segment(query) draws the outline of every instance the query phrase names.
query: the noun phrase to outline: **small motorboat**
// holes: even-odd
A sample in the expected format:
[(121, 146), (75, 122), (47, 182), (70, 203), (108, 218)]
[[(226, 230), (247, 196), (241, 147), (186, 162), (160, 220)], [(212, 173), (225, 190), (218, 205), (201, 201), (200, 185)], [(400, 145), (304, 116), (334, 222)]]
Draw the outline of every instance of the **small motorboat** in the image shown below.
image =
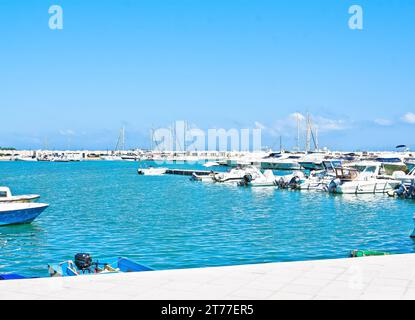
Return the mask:
[(277, 177), (277, 186), (281, 189), (296, 189), (298, 185), (299, 185), (306, 179), (306, 175), (301, 171), (295, 171), (294, 173), (282, 176)]
[(19, 224), (25, 224), (30, 223), (38, 217), (49, 205), (40, 203), (2, 203), (0, 206), (0, 226)]
[(251, 166), (245, 166), (239, 165), (238, 167), (233, 169), (228, 172), (224, 172), (216, 173), (213, 177), (213, 181), (216, 182), (220, 183), (237, 184), (242, 181), (243, 181), (246, 175), (251, 174), (252, 178), (256, 178), (258, 171), (257, 167)]
[(345, 194), (351, 194), (386, 193), (397, 188), (400, 184), (400, 181), (394, 179), (390, 176), (384, 176), (381, 171), (382, 167), (381, 164), (376, 163), (366, 166), (364, 170), (361, 172), (354, 168), (344, 167), (335, 168), (336, 178), (329, 184), (328, 191), (332, 193)]
[(51, 277), (61, 277), (104, 274), (113, 273), (136, 272), (153, 271), (153, 269), (147, 267), (136, 263), (126, 258), (121, 257), (109, 259), (103, 262), (93, 261), (91, 255), (86, 253), (77, 253), (75, 257), (74, 261), (70, 260), (62, 262), (58, 264), (48, 264), (48, 270)]
[(139, 175), (152, 176), (160, 176), (165, 174), (168, 169), (166, 168), (160, 168), (151, 167), (147, 168), (139, 168), (137, 171)]
[(0, 203), (20, 202), (31, 202), (40, 198), (40, 196), (38, 195), (23, 195), (15, 196), (13, 195), (8, 187), (0, 187)]
[[(252, 172), (245, 175), (243, 180), (238, 183), (239, 186), (254, 187), (275, 187), (277, 184), (276, 178), (274, 175), (272, 170), (265, 170), (263, 174), (260, 170), (255, 168), (257, 170)], [(251, 174), (254, 172), (256, 174)]]
[(214, 173), (213, 171), (206, 175), (204, 175), (198, 174), (194, 172), (192, 173), (192, 177), (189, 179), (192, 181), (209, 182), (214, 182), (215, 171)]

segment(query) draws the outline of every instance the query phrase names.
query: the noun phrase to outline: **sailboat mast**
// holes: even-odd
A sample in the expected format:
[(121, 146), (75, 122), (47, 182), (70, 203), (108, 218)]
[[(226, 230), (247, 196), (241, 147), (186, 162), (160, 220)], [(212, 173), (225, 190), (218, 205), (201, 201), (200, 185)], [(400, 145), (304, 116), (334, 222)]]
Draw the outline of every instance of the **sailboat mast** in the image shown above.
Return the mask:
[(311, 134), (311, 130), (310, 117), (308, 113), (307, 112), (306, 126), (307, 124), (306, 133), (306, 152), (309, 152), (310, 150)]
[(300, 150), (300, 117), (298, 113), (297, 114), (297, 142), (296, 151), (299, 152)]

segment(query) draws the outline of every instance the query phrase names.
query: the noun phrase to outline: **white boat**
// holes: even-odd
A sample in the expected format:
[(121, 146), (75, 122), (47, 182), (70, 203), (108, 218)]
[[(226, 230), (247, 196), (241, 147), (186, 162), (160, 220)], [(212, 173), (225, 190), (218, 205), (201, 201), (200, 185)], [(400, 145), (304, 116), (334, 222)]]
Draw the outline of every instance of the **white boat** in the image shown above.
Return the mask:
[(254, 177), (256, 177), (258, 170), (256, 167), (251, 166), (245, 167), (240, 166), (238, 167), (233, 169), (228, 172), (223, 172), (214, 174), (213, 179), (214, 182), (223, 183), (234, 183), (236, 184), (240, 182), (244, 179), (247, 174), (251, 174)]
[(207, 168), (208, 168), (216, 166), (220, 166), (221, 165), (217, 162), (206, 162), (206, 163), (202, 165)]
[(168, 169), (166, 168), (160, 168), (150, 167), (148, 168), (140, 168), (138, 169), (138, 173), (139, 175), (152, 176), (160, 176), (165, 174)]
[(209, 173), (211, 174), (205, 175), (198, 174), (194, 172), (193, 171), (191, 179), (192, 181), (209, 182), (214, 182), (214, 178), (215, 174), (214, 172)]
[(407, 184), (411, 184), (414, 179), (415, 181), (415, 168), (413, 168), (408, 174), (404, 174), (406, 173), (402, 171), (397, 171), (392, 174), (392, 176), (395, 180), (399, 180), (402, 183)]
[(299, 162), (299, 164), (303, 169), (308, 170), (320, 170), (324, 169), (323, 162), (325, 158), (326, 155), (321, 153), (312, 153), (305, 155)]
[(23, 224), (30, 223), (40, 215), (48, 206), (47, 204), (37, 203), (2, 203), (0, 206), (0, 226), (19, 224)]
[(0, 204), (2, 203), (21, 202), (30, 202), (40, 198), (40, 196), (35, 194), (31, 195), (23, 195), (15, 196), (13, 195), (8, 187), (0, 187)]
[(299, 154), (281, 153), (274, 153), (260, 160), (261, 168), (267, 170), (298, 170), (302, 169), (299, 163), (303, 155)]
[(276, 182), (277, 182), (277, 186), (281, 189), (286, 189), (290, 188), (290, 189), (299, 184), (306, 179), (306, 175), (301, 171), (295, 171), (294, 173), (277, 177)]
[(16, 161), (31, 162), (36, 162), (39, 160), (35, 157), (28, 157), (18, 156), (20, 157), (15, 157), (14, 160)]
[(321, 163), (325, 170), (311, 171), (310, 175), (303, 180), (299, 180), (297, 184), (293, 183), (291, 187), (292, 189), (303, 190), (328, 191), (328, 187), (332, 180), (336, 178), (335, 169), (336, 167), (340, 167), (343, 161), (336, 159), (330, 160), (325, 160)]
[(341, 194), (362, 194), (385, 193), (395, 189), (400, 185), (400, 181), (393, 179), (389, 176), (382, 175), (382, 167), (381, 163), (374, 163), (373, 165), (369, 165), (361, 172), (354, 168), (343, 167), (341, 168), (335, 168), (336, 177), (329, 185), (329, 192)]
[(273, 187), (277, 184), (275, 175), (273, 174), (272, 170), (265, 170), (263, 174), (259, 169), (255, 168), (252, 168), (251, 172), (245, 175), (243, 180), (238, 183), (239, 186), (256, 187)]

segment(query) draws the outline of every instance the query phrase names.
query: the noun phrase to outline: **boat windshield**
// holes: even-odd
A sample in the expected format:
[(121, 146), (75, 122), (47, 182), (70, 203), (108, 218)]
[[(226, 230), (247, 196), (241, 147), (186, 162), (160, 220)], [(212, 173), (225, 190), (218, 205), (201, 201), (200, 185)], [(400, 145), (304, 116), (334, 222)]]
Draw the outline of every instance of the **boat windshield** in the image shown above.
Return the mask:
[(368, 173), (376, 173), (378, 167), (376, 166), (369, 166), (365, 168), (363, 172)]
[(336, 176), (338, 178), (342, 180), (355, 180), (358, 176), (359, 174), (357, 170), (352, 168), (335, 168)]
[(0, 191), (0, 198), (6, 198), (8, 194), (7, 193), (6, 191)]

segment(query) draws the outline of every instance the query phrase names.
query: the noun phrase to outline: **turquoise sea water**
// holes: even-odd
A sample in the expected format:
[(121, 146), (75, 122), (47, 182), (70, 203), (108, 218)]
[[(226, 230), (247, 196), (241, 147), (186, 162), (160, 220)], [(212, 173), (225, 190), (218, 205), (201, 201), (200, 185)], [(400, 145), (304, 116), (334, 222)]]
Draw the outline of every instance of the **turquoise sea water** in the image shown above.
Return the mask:
[(132, 162), (29, 163), (19, 162), (1, 162), (0, 167), (0, 185), (9, 186), (15, 194), (37, 193), (42, 196), (40, 202), (50, 203), (50, 207), (30, 225), (0, 227), (0, 273), (15, 272), (30, 276), (47, 276), (46, 263), (72, 259), (76, 252), (88, 252), (101, 260), (107, 257), (124, 256), (157, 269), (183, 268), (346, 257), (351, 249), (370, 249), (401, 253), (415, 252), (415, 243), (409, 238), (414, 226), (412, 218), (415, 211), (415, 202), (392, 199), (382, 195), (340, 196), (314, 192), (296, 192), (266, 188), (262, 189), (250, 189), (224, 185), (190, 182), (189, 177), (179, 176), (145, 177), (137, 175), (136, 170), (139, 164)]

